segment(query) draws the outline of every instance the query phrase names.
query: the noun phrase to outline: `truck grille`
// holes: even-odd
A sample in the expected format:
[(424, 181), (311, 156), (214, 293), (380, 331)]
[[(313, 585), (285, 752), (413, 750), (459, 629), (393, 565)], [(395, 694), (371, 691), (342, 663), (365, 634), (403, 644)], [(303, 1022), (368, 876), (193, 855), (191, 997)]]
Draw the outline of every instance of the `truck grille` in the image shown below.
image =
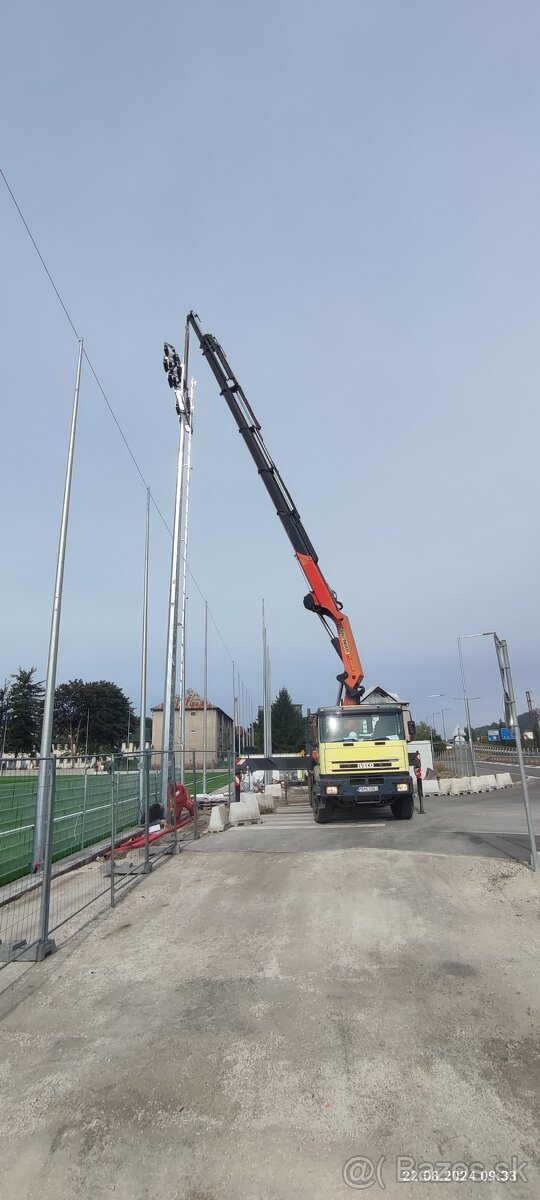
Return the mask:
[(332, 769), (340, 771), (345, 771), (349, 773), (376, 769), (381, 770), (392, 769), (397, 760), (379, 760), (375, 763), (367, 765), (365, 763), (354, 761), (341, 761), (332, 763)]

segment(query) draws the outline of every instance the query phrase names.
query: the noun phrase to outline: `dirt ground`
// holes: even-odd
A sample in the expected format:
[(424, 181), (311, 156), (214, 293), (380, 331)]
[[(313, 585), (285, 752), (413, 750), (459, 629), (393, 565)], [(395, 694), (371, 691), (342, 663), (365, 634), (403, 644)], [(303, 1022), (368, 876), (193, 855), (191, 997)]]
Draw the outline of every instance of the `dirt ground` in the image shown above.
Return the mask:
[[(11, 1200), (103, 1200), (282, 1200), (294, 1196), (327, 1200), (365, 1192), (395, 1197), (537, 1197), (540, 1189), (539, 1080), (538, 880), (524, 866), (492, 859), (362, 848), (290, 853), (205, 853), (202, 847), (169, 860), (40, 965), (27, 970), (0, 998), (2, 1191)], [(420, 1182), (413, 1177), (420, 1164), (472, 1164), (489, 1171), (504, 1162), (519, 1173), (516, 1182)]]

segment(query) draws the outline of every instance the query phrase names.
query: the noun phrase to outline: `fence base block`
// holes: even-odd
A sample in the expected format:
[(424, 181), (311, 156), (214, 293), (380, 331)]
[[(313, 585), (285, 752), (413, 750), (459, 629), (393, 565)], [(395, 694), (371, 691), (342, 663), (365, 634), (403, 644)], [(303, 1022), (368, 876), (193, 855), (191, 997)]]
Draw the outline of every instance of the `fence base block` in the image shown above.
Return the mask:
[(8, 962), (23, 961), (28, 961), (37, 962), (41, 961), (56, 950), (56, 942), (52, 939), (48, 938), (28, 945), (25, 939), (20, 941), (8, 942), (0, 942), (0, 961)]

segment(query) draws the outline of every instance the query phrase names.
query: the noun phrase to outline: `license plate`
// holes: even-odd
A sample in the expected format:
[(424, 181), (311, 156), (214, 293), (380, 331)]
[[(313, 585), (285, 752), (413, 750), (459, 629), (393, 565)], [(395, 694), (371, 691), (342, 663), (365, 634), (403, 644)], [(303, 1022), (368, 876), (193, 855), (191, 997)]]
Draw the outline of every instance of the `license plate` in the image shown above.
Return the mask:
[(378, 788), (375, 786), (360, 786), (356, 789), (358, 793), (371, 793), (378, 794)]

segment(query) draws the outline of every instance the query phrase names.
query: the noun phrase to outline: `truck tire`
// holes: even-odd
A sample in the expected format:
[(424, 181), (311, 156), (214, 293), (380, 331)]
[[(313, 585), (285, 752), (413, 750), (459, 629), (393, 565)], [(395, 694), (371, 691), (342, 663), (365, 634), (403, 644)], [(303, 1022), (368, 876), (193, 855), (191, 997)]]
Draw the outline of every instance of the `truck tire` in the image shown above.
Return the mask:
[(414, 809), (414, 801), (412, 796), (403, 796), (391, 803), (391, 810), (395, 820), (409, 820), (413, 817)]
[(314, 819), (316, 823), (328, 823), (332, 821), (333, 817), (333, 808), (329, 805), (321, 806), (316, 796), (314, 797), (313, 808)]

